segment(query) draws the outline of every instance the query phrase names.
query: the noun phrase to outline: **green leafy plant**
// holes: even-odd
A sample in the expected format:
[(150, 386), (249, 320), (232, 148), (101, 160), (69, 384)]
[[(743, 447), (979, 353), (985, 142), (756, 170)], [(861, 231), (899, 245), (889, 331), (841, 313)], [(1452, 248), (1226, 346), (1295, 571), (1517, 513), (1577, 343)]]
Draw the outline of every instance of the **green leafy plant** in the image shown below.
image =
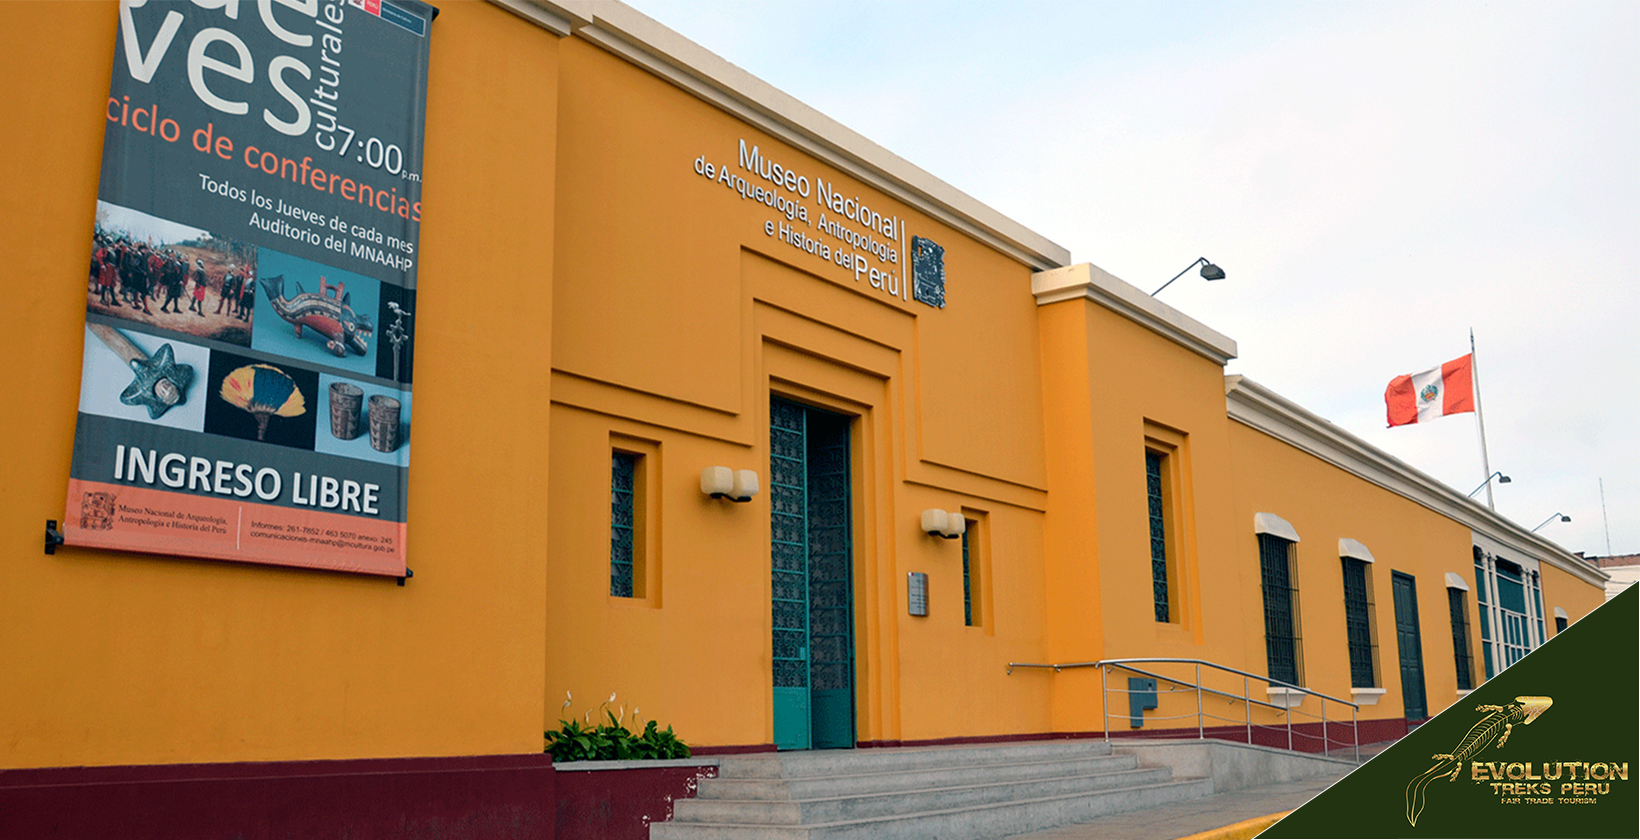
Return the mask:
[[(545, 731), (546, 752), (556, 761), (668, 759), (689, 757), (690, 751), (687, 745), (677, 737), (670, 725), (661, 731), (656, 721), (648, 719), (640, 731), (634, 732), (627, 724), (629, 719), (624, 704), (617, 711), (610, 708), (617, 696), (613, 693), (598, 709), (604, 721), (594, 725), (592, 709), (587, 711), (581, 720), (561, 719), (559, 729)], [(639, 710), (635, 707), (630, 716), (630, 722), (635, 727), (639, 719)], [(573, 698), (566, 691), (565, 711), (572, 705)]]

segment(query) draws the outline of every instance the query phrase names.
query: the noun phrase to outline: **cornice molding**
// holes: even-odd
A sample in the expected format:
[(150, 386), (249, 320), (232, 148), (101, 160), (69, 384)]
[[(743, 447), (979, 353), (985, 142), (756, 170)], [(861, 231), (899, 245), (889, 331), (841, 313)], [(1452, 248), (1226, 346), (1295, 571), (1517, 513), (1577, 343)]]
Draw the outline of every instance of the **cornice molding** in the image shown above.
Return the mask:
[(563, 0), (559, 2), (547, 2), (543, 0), (491, 0), (491, 2), (562, 37), (568, 37), (577, 29), (590, 24), (592, 20), (589, 1)]
[(1590, 584), (1603, 587), (1607, 576), (1566, 550), (1451, 489), (1444, 484), (1240, 374), (1225, 377), (1228, 418), (1266, 434), (1470, 528), (1474, 542), (1495, 544), (1519, 555), (1547, 563)]
[[(1069, 264), (1070, 252), (902, 158), (623, 3), (612, 0), (582, 0), (578, 2), (548, 2), (540, 0), (490, 0), (528, 19), (537, 19), (514, 7), (526, 4), (542, 11), (545, 18), (570, 19), (571, 33), (642, 68), (761, 131), (1035, 270)], [(548, 20), (537, 20), (544, 27), (559, 32)]]
[(1032, 275), (1032, 290), (1039, 306), (1070, 300), (1087, 299), (1223, 366), (1238, 353), (1234, 340), (1189, 317), (1091, 263), (1082, 263), (1038, 272)]

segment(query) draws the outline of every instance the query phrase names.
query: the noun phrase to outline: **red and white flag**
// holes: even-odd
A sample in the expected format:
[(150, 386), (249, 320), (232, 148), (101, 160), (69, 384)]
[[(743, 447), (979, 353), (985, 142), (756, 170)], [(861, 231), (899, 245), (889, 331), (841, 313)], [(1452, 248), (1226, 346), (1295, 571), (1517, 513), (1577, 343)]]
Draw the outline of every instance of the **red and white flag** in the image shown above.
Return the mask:
[(1429, 370), (1397, 377), (1391, 381), (1385, 393), (1388, 424), (1394, 426), (1428, 421), (1450, 414), (1475, 411), (1472, 365), (1472, 353)]

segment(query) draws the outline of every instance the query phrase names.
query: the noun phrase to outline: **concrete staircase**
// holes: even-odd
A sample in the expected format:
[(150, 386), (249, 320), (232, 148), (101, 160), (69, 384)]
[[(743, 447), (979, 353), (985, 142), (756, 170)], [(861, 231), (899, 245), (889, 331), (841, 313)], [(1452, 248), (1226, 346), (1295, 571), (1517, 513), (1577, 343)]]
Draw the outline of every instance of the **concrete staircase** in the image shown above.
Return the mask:
[(1065, 740), (968, 747), (815, 751), (723, 758), (718, 778), (701, 781), (697, 799), (676, 800), (672, 820), (650, 826), (650, 840), (932, 840), (980, 840), (1084, 821), (1105, 814), (1136, 810), (1212, 794), (1214, 784), (1210, 778), (1174, 779), (1168, 767), (1140, 768), (1134, 755), (1115, 755), (1106, 742)]

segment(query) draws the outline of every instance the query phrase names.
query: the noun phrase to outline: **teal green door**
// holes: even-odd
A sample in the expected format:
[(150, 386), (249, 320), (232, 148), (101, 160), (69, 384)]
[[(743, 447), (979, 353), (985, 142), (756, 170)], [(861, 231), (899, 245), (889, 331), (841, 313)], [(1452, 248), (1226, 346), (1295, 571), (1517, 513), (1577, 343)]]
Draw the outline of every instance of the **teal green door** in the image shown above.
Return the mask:
[(772, 397), (770, 468), (774, 739), (778, 749), (841, 748), (854, 747), (854, 670), (849, 433), (849, 419)]
[(1428, 718), (1421, 650), (1421, 639), (1414, 577), (1398, 571), (1392, 571), (1392, 587), (1405, 716), (1410, 721), (1420, 721)]

